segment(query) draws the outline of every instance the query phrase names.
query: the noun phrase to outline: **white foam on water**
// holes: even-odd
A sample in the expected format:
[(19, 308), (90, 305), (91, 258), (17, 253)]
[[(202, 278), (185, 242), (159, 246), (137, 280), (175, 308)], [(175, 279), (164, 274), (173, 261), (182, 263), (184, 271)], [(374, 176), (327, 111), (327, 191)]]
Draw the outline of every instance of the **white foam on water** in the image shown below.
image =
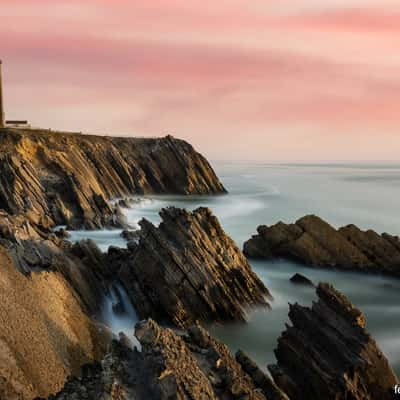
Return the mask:
[(69, 240), (73, 242), (78, 242), (82, 240), (88, 239), (92, 239), (98, 246), (103, 252), (106, 252), (110, 246), (115, 246), (125, 248), (127, 244), (126, 240), (121, 237), (122, 230), (99, 230), (91, 231), (85, 230), (69, 231), (70, 235), (71, 235)]

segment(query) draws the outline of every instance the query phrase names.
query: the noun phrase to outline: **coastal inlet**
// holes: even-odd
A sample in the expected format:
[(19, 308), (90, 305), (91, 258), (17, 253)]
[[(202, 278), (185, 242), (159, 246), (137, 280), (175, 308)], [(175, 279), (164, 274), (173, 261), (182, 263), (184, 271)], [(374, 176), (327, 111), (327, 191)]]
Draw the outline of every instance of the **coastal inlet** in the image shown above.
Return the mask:
[[(218, 174), (230, 193), (222, 197), (196, 196), (142, 196), (131, 208), (122, 210), (135, 228), (142, 217), (156, 224), (160, 223), (159, 210), (168, 206), (182, 207), (192, 210), (200, 206), (208, 206), (219, 219), (224, 229), (241, 247), (261, 223), (274, 224), (281, 220), (288, 223), (310, 213), (318, 214), (336, 227), (353, 223), (364, 229), (373, 228), (379, 233), (399, 234), (399, 224), (392, 216), (397, 214), (397, 200), (400, 195), (400, 166), (354, 165), (329, 166), (233, 164), (214, 163)], [(314, 269), (283, 260), (250, 261), (253, 269), (272, 293), (273, 299), (271, 311), (255, 310), (247, 315), (248, 324), (219, 324), (210, 327), (211, 333), (229, 345), (233, 351), (242, 348), (263, 368), (275, 359), (273, 351), (276, 347), (277, 339), (288, 321), (288, 302), (309, 305), (315, 298), (315, 291), (310, 287), (292, 284), (289, 279), (297, 272), (317, 283), (321, 281), (330, 283), (345, 294), (366, 316), (369, 330), (397, 372), (400, 373), (400, 349), (396, 338), (400, 336), (400, 321), (397, 317), (400, 311), (399, 289), (400, 281), (394, 278), (325, 269)], [(109, 246), (126, 246), (127, 241), (120, 237), (121, 230), (103, 230), (99, 231), (71, 231), (71, 241), (88, 237), (93, 238), (105, 252)], [(122, 327), (106, 311), (103, 316), (117, 334)], [(135, 319), (126, 315), (132, 321), (126, 325), (133, 327)], [(128, 328), (127, 334), (132, 334), (132, 328)]]

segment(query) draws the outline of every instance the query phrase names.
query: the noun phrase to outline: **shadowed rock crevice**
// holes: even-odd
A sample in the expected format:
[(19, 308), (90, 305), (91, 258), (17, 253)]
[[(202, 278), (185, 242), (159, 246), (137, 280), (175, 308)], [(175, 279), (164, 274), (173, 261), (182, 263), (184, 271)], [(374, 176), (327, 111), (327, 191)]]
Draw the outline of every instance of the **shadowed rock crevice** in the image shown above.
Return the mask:
[(244, 244), (244, 252), (248, 257), (265, 258), (282, 257), (292, 259), (314, 267), (324, 267), (392, 275), (400, 277), (400, 238), (385, 233), (380, 235), (371, 230), (363, 231), (354, 225), (348, 225), (337, 230), (317, 216), (311, 215), (300, 219), (294, 224), (285, 224), (281, 222), (272, 226), (259, 226), (257, 234)]

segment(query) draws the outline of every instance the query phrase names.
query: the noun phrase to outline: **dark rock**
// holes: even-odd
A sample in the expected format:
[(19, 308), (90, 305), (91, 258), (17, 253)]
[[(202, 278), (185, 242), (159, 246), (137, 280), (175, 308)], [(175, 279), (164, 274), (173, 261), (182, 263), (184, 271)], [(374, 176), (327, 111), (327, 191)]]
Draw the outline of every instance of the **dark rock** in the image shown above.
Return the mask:
[(270, 377), (266, 375), (252, 359), (244, 352), (239, 350), (236, 354), (236, 358), (237, 362), (241, 365), (244, 371), (251, 377), (253, 381), (263, 392), (266, 396), (267, 400), (289, 400), (286, 394), (272, 381)]
[(224, 193), (225, 190), (206, 159), (199, 154), (186, 142), (170, 137), (155, 139), (117, 138), (43, 131), (39, 130), (3, 129), (1, 133), (0, 152), (0, 208), (11, 214), (22, 214), (32, 223), (47, 227), (66, 225), (72, 229), (96, 229), (104, 227), (126, 227), (122, 214), (110, 205), (109, 199), (123, 197), (128, 193), (136, 194), (157, 193), (199, 194)]
[(134, 199), (125, 198), (118, 201), (118, 205), (123, 208), (130, 209), (134, 203), (133, 200)]
[(393, 398), (392, 389), (398, 381), (387, 360), (378, 347), (375, 341), (368, 333), (365, 328), (365, 319), (362, 313), (351, 304), (346, 297), (327, 284), (320, 284), (317, 289), (319, 300), (310, 308), (303, 307), (297, 304), (290, 306), (289, 316), (292, 323), (278, 340), (278, 347), (275, 352), (278, 364), (268, 367), (276, 383), (290, 398), (298, 400), (335, 400), (339, 399), (368, 400), (388, 400)]
[(396, 276), (400, 275), (400, 239), (387, 234), (379, 235), (372, 230), (362, 231), (352, 224), (337, 230), (318, 217), (311, 215), (302, 218), (294, 224), (287, 225), (281, 222), (270, 227), (264, 226), (258, 226), (258, 233), (244, 244), (244, 253), (249, 257), (265, 258), (282, 257), (296, 260), (313, 267), (325, 267), (387, 274)]
[(66, 239), (70, 238), (71, 235), (70, 234), (66, 229), (62, 228), (59, 229), (55, 231), (54, 232), (57, 237), (61, 239)]
[(312, 286), (313, 287), (314, 285), (312, 281), (306, 277), (298, 273), (297, 273), (291, 277), (290, 280), (292, 283), (302, 285), (308, 286)]
[(161, 211), (162, 222), (158, 228), (145, 219), (140, 222), (139, 243), (128, 250), (119, 250), (120, 258), (117, 249), (108, 262), (114, 270), (119, 270), (118, 275), (128, 294), (140, 318), (152, 317), (158, 321), (165, 320), (179, 327), (186, 327), (198, 321), (208, 321), (245, 320), (245, 308), (251, 306), (268, 306), (267, 299), (271, 295), (252, 270), (246, 259), (232, 240), (225, 234), (218, 221), (208, 209), (200, 208), (191, 213), (181, 209), (169, 208)]
[(131, 230), (123, 230), (121, 233), (121, 237), (128, 241), (129, 242), (133, 241), (137, 241), (140, 237), (139, 232), (138, 230), (133, 231)]

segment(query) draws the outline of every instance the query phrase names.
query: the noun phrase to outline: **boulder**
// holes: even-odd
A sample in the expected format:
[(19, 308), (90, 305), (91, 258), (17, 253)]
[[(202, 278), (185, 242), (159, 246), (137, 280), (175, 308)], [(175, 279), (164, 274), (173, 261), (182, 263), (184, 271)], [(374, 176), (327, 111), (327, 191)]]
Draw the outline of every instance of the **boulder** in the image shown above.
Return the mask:
[(136, 241), (138, 240), (140, 236), (138, 230), (123, 230), (121, 233), (121, 237), (127, 241), (128, 242)]
[(285, 224), (281, 222), (272, 226), (259, 226), (257, 234), (244, 244), (244, 252), (248, 257), (265, 258), (282, 257), (298, 261), (313, 267), (322, 267), (369, 272), (400, 276), (400, 238), (386, 234), (380, 235), (371, 230), (363, 231), (353, 225), (348, 225), (337, 230), (317, 216), (310, 215), (300, 219), (294, 224)]
[(314, 285), (312, 281), (306, 277), (298, 273), (295, 273), (290, 279), (290, 280), (292, 283), (306, 286), (310, 286), (313, 287)]
[(144, 218), (140, 223), (139, 240), (137, 245), (124, 249), (115, 250), (108, 258), (108, 263), (116, 271), (130, 298), (140, 318), (153, 318), (158, 321), (166, 321), (180, 327), (186, 327), (198, 321), (244, 321), (246, 307), (267, 306), (270, 293), (252, 270), (246, 259), (230, 237), (226, 235), (215, 216), (207, 208), (200, 208), (192, 212), (175, 208), (167, 208), (160, 212), (162, 222), (158, 228)]

